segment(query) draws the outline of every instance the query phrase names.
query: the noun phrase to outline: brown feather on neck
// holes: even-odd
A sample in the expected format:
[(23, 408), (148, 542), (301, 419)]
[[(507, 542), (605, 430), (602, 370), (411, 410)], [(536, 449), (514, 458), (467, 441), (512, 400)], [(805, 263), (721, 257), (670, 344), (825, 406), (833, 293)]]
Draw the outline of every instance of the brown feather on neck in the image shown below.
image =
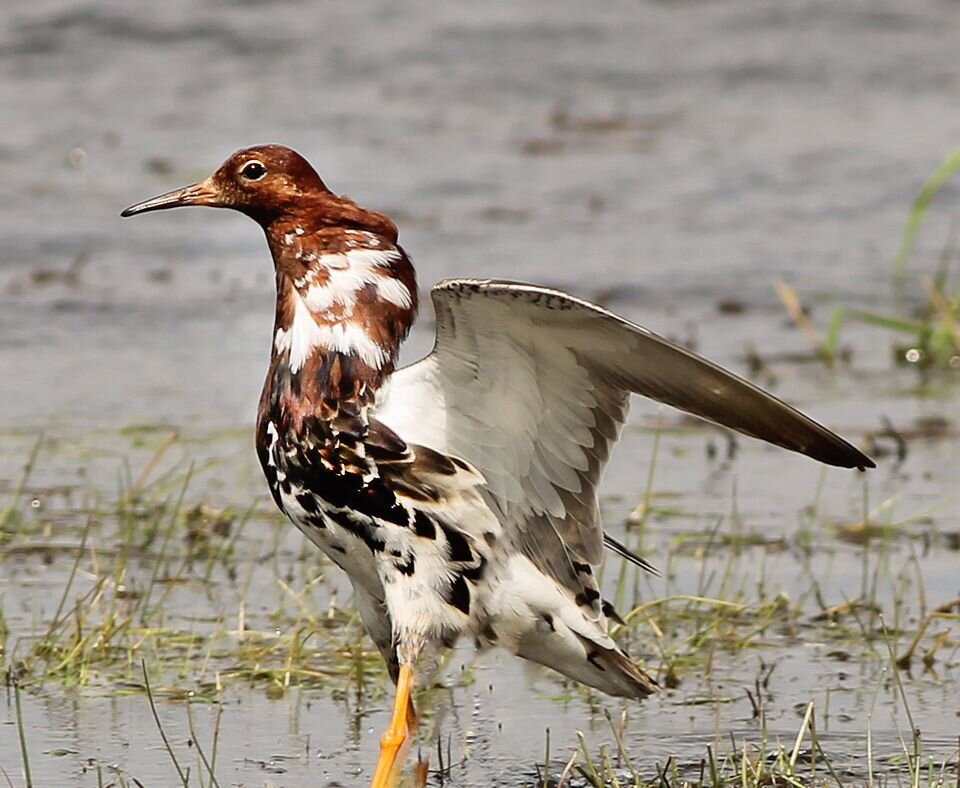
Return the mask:
[[(307, 416), (335, 422), (342, 417), (352, 420), (363, 417), (377, 390), (394, 370), (397, 354), (415, 318), (417, 305), (415, 273), (404, 251), (383, 236), (370, 231), (326, 226), (311, 231), (296, 223), (276, 226), (277, 305), (273, 352), (265, 396), (291, 417), (291, 425), (297, 430)], [(305, 356), (301, 353), (305, 334), (318, 341)]]
[(296, 210), (279, 215), (263, 226), (275, 261), (285, 235), (298, 229), (304, 234), (327, 232), (327, 238), (316, 238), (321, 247), (325, 239), (328, 244), (345, 230), (365, 231), (391, 245), (397, 244), (398, 228), (385, 214), (362, 208), (346, 196), (338, 196), (328, 192), (318, 192), (300, 200)]

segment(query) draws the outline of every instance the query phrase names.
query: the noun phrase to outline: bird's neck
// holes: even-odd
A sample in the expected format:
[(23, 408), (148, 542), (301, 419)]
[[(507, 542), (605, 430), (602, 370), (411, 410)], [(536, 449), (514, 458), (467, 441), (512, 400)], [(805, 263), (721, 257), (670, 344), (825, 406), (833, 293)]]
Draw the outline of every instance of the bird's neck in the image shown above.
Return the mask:
[(373, 403), (376, 393), (393, 371), (400, 347), (416, 317), (417, 294), (414, 270), (404, 251), (389, 239), (370, 231), (336, 228), (312, 230), (295, 225), (268, 236), (276, 264), (277, 299), (271, 362), (260, 405), (260, 419), (274, 420), (280, 430), (298, 432), (317, 419), (356, 434), (366, 423), (366, 409)]

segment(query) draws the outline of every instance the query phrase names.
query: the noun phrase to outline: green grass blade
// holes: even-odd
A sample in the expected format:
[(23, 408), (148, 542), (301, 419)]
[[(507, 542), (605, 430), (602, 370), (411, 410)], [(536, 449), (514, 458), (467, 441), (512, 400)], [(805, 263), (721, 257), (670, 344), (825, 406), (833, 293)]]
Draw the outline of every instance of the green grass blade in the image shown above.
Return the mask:
[(912, 204), (895, 261), (893, 275), (896, 280), (902, 280), (907, 261), (913, 248), (918, 232), (930, 203), (941, 188), (960, 167), (960, 147), (950, 153), (938, 166), (923, 184)]
[(885, 315), (865, 310), (849, 309), (846, 313), (851, 317), (865, 323), (897, 332), (909, 334), (915, 336), (926, 329), (926, 325), (922, 322)]

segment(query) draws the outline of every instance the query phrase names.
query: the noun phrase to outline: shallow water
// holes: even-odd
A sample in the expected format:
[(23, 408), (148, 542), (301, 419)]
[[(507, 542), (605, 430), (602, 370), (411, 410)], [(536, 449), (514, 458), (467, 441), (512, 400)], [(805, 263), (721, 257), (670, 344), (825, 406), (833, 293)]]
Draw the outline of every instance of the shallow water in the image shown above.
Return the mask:
[[(249, 435), (272, 321), (271, 271), (258, 229), (240, 216), (189, 210), (124, 222), (117, 211), (129, 203), (202, 177), (236, 147), (268, 140), (291, 144), (310, 158), (332, 188), (395, 215), (424, 287), (446, 275), (505, 276), (543, 282), (585, 295), (741, 371), (748, 344), (771, 362), (761, 382), (858, 442), (889, 419), (902, 431), (932, 417), (951, 424), (949, 439), (912, 439), (903, 464), (887, 458), (868, 476), (833, 470), (746, 441), (724, 462), (725, 438), (666, 413), (652, 489), (664, 509), (648, 523), (643, 543), (668, 579), (638, 582), (644, 599), (697, 591), (701, 572), (730, 570), (748, 600), (784, 592), (796, 601), (817, 582), (828, 605), (858, 596), (863, 578), (862, 551), (825, 526), (860, 519), (865, 503), (908, 534), (874, 546), (867, 558), (885, 609), (904, 597), (904, 629), (916, 628), (920, 575), (929, 607), (960, 594), (952, 536), (960, 532), (957, 376), (945, 372), (925, 380), (892, 362), (892, 335), (850, 322), (841, 334), (852, 361), (836, 370), (778, 359), (810, 348), (775, 300), (773, 278), (792, 283), (822, 330), (836, 303), (899, 313), (923, 298), (912, 278), (899, 302), (888, 278), (910, 201), (923, 180), (960, 137), (957, 4), (943, 0), (903, 3), (605, 3), (356, 3), (322, 8), (306, 1), (135, 4), (39, 0), (15, 5), (0, 20), (0, 97), (6, 110), (0, 142), (6, 184), (0, 194), (0, 510), (10, 498), (38, 434), (45, 440), (20, 508), (32, 541), (76, 547), (90, 501), (114, 499), (126, 461), (136, 475), (168, 428), (180, 432), (160, 470), (200, 464), (188, 500), (259, 509), (237, 542), (238, 554), (256, 555), (280, 539), (272, 558), (251, 577), (249, 621), (266, 631), (274, 607), (288, 603), (275, 577), (305, 573), (299, 536), (270, 515)], [(882, 654), (837, 662), (807, 599), (799, 627), (763, 633), (763, 648), (716, 656), (710, 679), (687, 674), (678, 689), (630, 708), (627, 744), (646, 774), (670, 755), (698, 764), (708, 742), (757, 738), (746, 693), (765, 662), (775, 662), (767, 728), (792, 746), (804, 704), (815, 699), (826, 748), (863, 775), (869, 710), (878, 762), (901, 751), (897, 730), (909, 729)], [(259, 785), (354, 784), (369, 768), (389, 702), (374, 686), (357, 705), (339, 681), (268, 699), (261, 686), (227, 685), (220, 725), (220, 784)], [(582, 729), (592, 743), (612, 740), (600, 706), (619, 714), (621, 704), (579, 694), (501, 654), (485, 655), (465, 683), (455, 680), (473, 653), (465, 648), (450, 663), (456, 687), (440, 726), (456, 760), (455, 785), (531, 784), (549, 726), (554, 760), (563, 763)], [(96, 785), (95, 764), (113, 764), (150, 786), (177, 782), (143, 696), (96, 683), (68, 691), (55, 684), (21, 696), (36, 785)], [(56, 607), (74, 554), (26, 550), (0, 543), (0, 598), (7, 627), (6, 661)], [(902, 677), (925, 745), (942, 758), (955, 749), (959, 710), (955, 630), (936, 670)], [(643, 496), (659, 411), (639, 401), (606, 481), (604, 507), (615, 535)], [(237, 615), (237, 587), (220, 575), (172, 591), (168, 604), (171, 625)], [(910, 274), (934, 271), (960, 191), (950, 184), (939, 194), (920, 237)], [(767, 536), (773, 543), (702, 556), (681, 541), (710, 532), (722, 517), (720, 532)], [(15, 713), (9, 692), (0, 702), (0, 766), (18, 779)], [(193, 767), (183, 703), (160, 702), (165, 729)], [(216, 706), (193, 704), (198, 741), (210, 742)], [(819, 506), (809, 563), (797, 535), (814, 500)], [(406, 349), (412, 359), (430, 347), (429, 307)], [(651, 632), (639, 626), (631, 647), (657, 668)], [(329, 606), (328, 586), (311, 591), (317, 610)], [(140, 585), (153, 571), (148, 556), (135, 568)], [(621, 567), (611, 560), (606, 581), (611, 588)], [(188, 661), (178, 684), (197, 679)]]

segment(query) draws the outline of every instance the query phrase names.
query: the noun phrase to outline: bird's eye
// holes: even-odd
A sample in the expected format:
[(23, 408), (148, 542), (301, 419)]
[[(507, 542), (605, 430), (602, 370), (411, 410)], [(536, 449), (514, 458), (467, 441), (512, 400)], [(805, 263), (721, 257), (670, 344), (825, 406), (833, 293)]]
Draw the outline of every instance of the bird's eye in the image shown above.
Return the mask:
[(245, 179), (251, 181), (257, 181), (264, 177), (266, 170), (265, 166), (259, 161), (253, 160), (244, 165), (240, 172), (241, 176)]

